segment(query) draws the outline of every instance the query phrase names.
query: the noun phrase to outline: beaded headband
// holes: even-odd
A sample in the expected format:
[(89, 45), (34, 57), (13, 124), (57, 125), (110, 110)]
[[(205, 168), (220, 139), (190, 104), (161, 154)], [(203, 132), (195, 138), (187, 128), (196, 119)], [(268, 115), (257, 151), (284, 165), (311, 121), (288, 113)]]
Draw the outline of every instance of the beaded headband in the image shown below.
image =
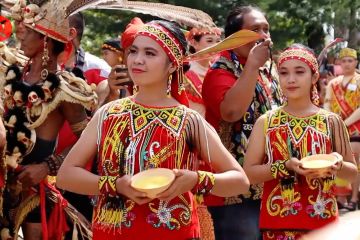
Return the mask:
[(192, 39), (196, 36), (200, 36), (207, 35), (207, 34), (220, 36), (221, 34), (221, 30), (218, 28), (212, 28), (208, 29), (202, 28), (192, 28), (188, 33), (186, 37), (187, 37), (187, 40), (191, 40)]
[(310, 67), (313, 72), (318, 72), (318, 64), (316, 58), (313, 53), (305, 49), (299, 48), (293, 47), (295, 48), (289, 48), (282, 52), (279, 57), (278, 64), (280, 68), (281, 64), (288, 60), (299, 60), (305, 63)]
[(145, 24), (142, 28), (137, 34), (138, 35), (145, 36), (149, 37), (158, 42), (172, 62), (176, 64), (177, 67), (182, 65), (182, 63), (183, 55), (181, 50), (181, 46), (178, 40), (165, 28), (157, 24)]
[(121, 52), (121, 49), (119, 49), (108, 44), (105, 44), (105, 42), (102, 46), (103, 51), (104, 49), (108, 49), (115, 52)]
[(356, 50), (349, 48), (345, 48), (341, 49), (341, 50), (339, 54), (339, 57), (340, 59), (346, 57), (351, 57), (357, 59), (357, 54)]

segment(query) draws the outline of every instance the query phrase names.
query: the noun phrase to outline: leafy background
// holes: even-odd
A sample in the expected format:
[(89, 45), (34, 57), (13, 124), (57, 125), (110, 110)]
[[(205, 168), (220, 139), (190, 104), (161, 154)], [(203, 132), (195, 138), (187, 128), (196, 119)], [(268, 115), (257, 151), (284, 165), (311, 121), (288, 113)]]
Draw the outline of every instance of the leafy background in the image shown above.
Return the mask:
[[(333, 32), (335, 37), (341, 37), (347, 39), (349, 46), (360, 50), (359, 42), (360, 28), (360, 0), (254, 0), (250, 1), (228, 0), (163, 0), (150, 2), (159, 2), (185, 6), (202, 10), (211, 16), (219, 27), (224, 27), (225, 20), (228, 12), (236, 6), (244, 4), (251, 4), (259, 6), (266, 14), (271, 27), (271, 33), (275, 49), (281, 49), (295, 42), (303, 43), (310, 46), (318, 52), (322, 49), (330, 32)], [(85, 10), (86, 29), (82, 44), (85, 49), (95, 54), (99, 54), (102, 43), (105, 39), (119, 36), (131, 19), (136, 16), (141, 17), (145, 22), (154, 18), (152, 16), (133, 13), (126, 11), (100, 10)]]

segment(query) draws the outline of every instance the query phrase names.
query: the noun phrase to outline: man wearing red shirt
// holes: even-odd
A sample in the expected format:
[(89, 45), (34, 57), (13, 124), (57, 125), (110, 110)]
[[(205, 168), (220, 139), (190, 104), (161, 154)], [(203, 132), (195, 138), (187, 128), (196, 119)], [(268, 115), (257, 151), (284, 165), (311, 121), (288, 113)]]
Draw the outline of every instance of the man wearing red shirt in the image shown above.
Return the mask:
[[(235, 9), (228, 15), (225, 30), (225, 38), (241, 29), (246, 29), (258, 32), (265, 41), (258, 43), (253, 42), (233, 50), (222, 52), (205, 76), (202, 95), (206, 108), (206, 120), (213, 125), (218, 132), (224, 144), (242, 166), (249, 136), (255, 121), (268, 110), (281, 105), (281, 95), (275, 69), (269, 61), (269, 49), (271, 42), (269, 31), (269, 24), (260, 9), (250, 6), (244, 6)], [(260, 201), (262, 190), (261, 186), (251, 186), (249, 194), (224, 199), (216, 198), (210, 199), (209, 210), (214, 221), (216, 240), (252, 240), (259, 239), (261, 235), (259, 231), (258, 223), (260, 206)]]

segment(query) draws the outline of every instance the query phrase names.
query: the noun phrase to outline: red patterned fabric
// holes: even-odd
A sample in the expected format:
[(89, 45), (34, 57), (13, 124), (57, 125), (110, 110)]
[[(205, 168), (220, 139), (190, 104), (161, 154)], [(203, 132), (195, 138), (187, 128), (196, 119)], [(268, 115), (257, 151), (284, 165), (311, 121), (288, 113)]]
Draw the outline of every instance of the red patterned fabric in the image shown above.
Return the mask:
[(263, 240), (297, 240), (301, 238), (305, 233), (306, 232), (290, 231), (265, 231), (267, 232), (263, 232)]
[(202, 95), (201, 96), (202, 88), (202, 81), (198, 75), (197, 74), (197, 73), (191, 70), (188, 70), (185, 74), (187, 82), (187, 84), (185, 84), (185, 89), (188, 99), (194, 102), (198, 103), (203, 104)]
[[(310, 180), (301, 175), (294, 176), (295, 181), (290, 185), (288, 177), (274, 179), (266, 182), (264, 184), (260, 216), (260, 228), (266, 230), (280, 231), (291, 230), (302, 230), (306, 231), (319, 228), (337, 219), (338, 215), (338, 211), (334, 191), (334, 180), (331, 178), (318, 178)], [(332, 145), (332, 129), (329, 119), (337, 117), (332, 113), (322, 110), (315, 114), (308, 117), (301, 118), (292, 116), (281, 108), (267, 113), (266, 130), (266, 151), (268, 164), (288, 159), (293, 156), (301, 159), (305, 156), (324, 153), (325, 154), (333, 152)]]
[[(158, 108), (146, 106), (136, 103), (132, 98), (126, 98), (114, 102), (102, 111), (99, 127), (100, 137), (98, 153), (98, 167), (99, 175), (117, 176), (128, 175), (133, 175), (141, 171), (152, 168), (187, 169), (193, 170), (197, 169), (197, 153), (190, 150), (189, 142), (191, 138), (187, 135), (188, 121), (190, 116), (197, 113), (181, 105), (167, 108)], [(199, 237), (199, 226), (195, 200), (191, 192), (187, 192), (167, 202), (156, 199), (147, 204), (139, 205), (127, 198), (113, 198), (105, 196), (99, 196), (98, 203), (94, 210), (93, 229), (93, 240), (104, 239), (120, 240), (132, 239), (163, 240), (174, 239), (182, 240)]]

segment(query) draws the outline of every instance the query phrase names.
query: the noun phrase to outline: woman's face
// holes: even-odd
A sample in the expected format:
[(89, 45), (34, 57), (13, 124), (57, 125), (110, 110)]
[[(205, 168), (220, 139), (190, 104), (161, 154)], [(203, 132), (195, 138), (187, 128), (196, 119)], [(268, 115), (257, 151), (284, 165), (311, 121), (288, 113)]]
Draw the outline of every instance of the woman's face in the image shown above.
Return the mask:
[(348, 75), (354, 74), (358, 62), (355, 58), (349, 57), (344, 57), (340, 59), (340, 64), (343, 71), (343, 74)]
[(208, 47), (212, 46), (217, 43), (220, 42), (220, 36), (213, 34), (206, 34), (202, 36), (201, 37), (199, 41), (193, 40), (192, 44), (196, 52), (197, 52)]
[(123, 58), (124, 53), (122, 52), (116, 52), (109, 49), (103, 49), (102, 52), (102, 58), (112, 67), (119, 64), (122, 64)]
[(310, 94), (312, 85), (316, 83), (319, 74), (313, 74), (309, 66), (305, 63), (299, 60), (287, 60), (282, 63), (278, 70), (279, 71), (280, 85), (282, 89), (283, 93), (287, 98), (289, 102), (289, 100), (297, 100), (305, 97), (310, 99)]
[(32, 58), (43, 51), (44, 43), (44, 36), (41, 34), (31, 29), (32, 28), (25, 27), (25, 30), (21, 40), (21, 48), (24, 52), (24, 55), (30, 58)]
[(149, 37), (143, 36), (137, 36), (134, 41), (132, 46), (130, 47), (129, 52), (127, 59), (127, 64), (129, 71), (130, 76), (136, 85), (140, 86), (148, 86), (163, 85), (165, 86), (169, 75), (175, 70), (168, 57), (160, 45), (154, 40)]

